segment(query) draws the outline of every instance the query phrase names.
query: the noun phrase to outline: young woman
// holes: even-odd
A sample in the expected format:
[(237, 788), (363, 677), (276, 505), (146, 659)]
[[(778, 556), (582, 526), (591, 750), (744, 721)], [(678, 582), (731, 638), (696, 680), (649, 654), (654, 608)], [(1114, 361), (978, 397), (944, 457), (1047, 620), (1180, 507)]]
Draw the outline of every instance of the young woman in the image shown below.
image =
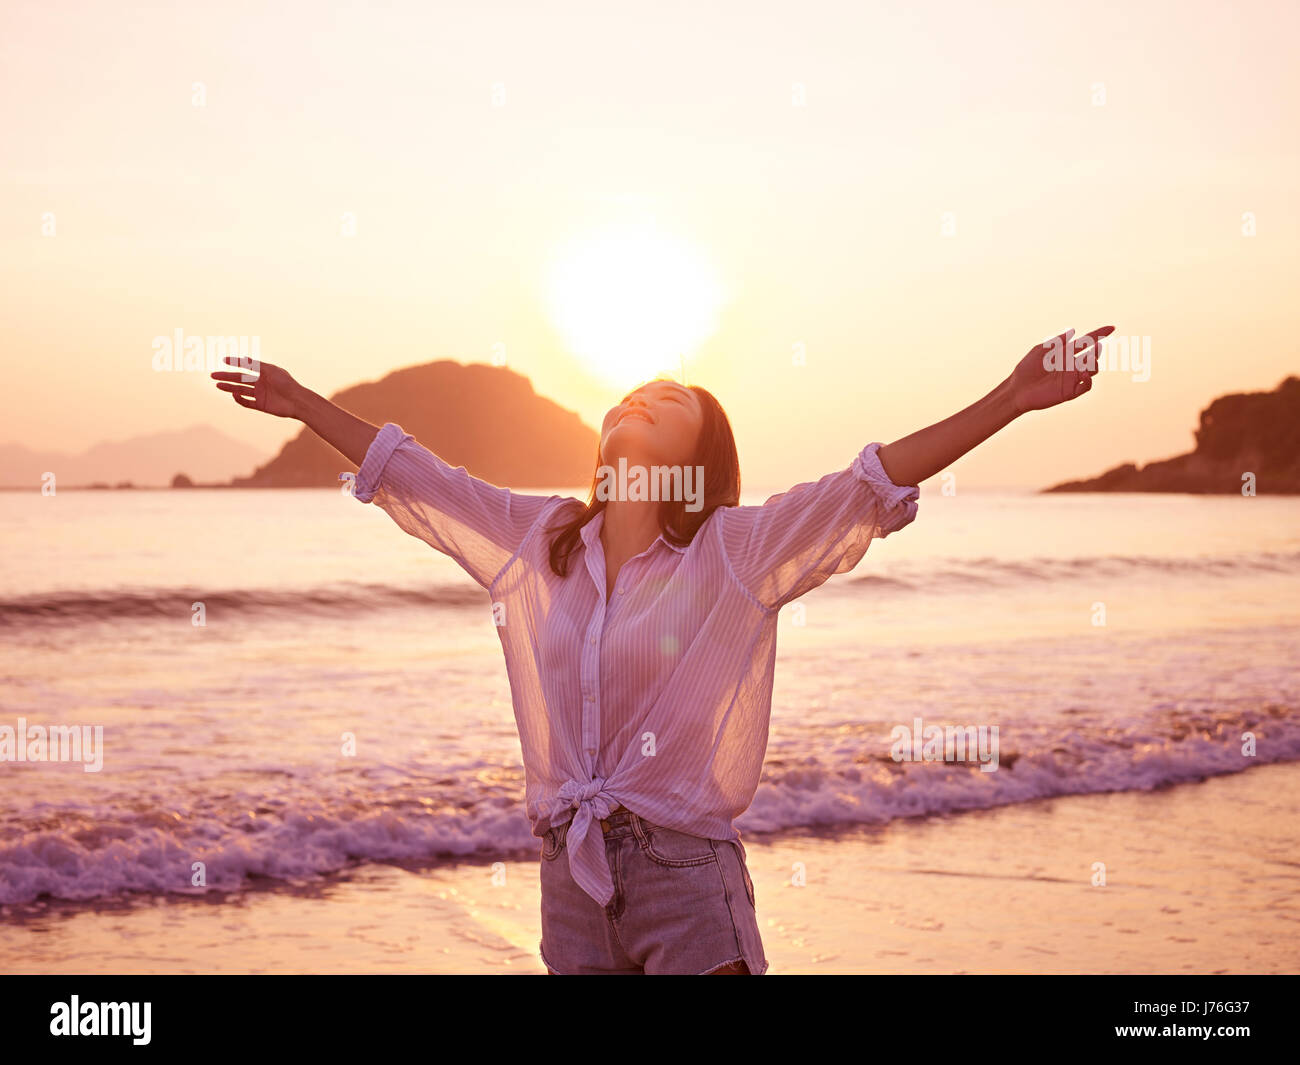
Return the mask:
[[(1033, 348), (1000, 385), (959, 413), (887, 445), (869, 443), (847, 467), (773, 497), (761, 506), (740, 506), (739, 463), (727, 416), (709, 391), (657, 379), (636, 389), (605, 415), (590, 500), (523, 494), (488, 484), (444, 462), (391, 422), (379, 428), (338, 408), (272, 364), (227, 359), (246, 371), (211, 374), (240, 406), (302, 421), (356, 466), (355, 498), (380, 505), (402, 529), (455, 559), (490, 595), (506, 662), (526, 773), (526, 812), (542, 845), (542, 959), (551, 973), (761, 974), (767, 970), (742, 843), (733, 823), (755, 795), (767, 742), (778, 616), (781, 607), (860, 562), (872, 539), (898, 530), (915, 519), (920, 482), (935, 475), (1021, 414), (1068, 401), (1089, 390), (1104, 327), (1077, 339), (1071, 330)], [(621, 468), (667, 467), (699, 469), (703, 478), (689, 498), (682, 480), (666, 499), (597, 490), (602, 467)]]

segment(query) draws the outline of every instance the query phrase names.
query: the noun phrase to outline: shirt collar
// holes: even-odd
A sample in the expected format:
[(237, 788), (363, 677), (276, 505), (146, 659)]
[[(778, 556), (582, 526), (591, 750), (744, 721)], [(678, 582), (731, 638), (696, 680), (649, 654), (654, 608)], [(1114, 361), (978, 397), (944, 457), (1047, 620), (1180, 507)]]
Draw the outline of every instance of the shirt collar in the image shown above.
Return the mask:
[[(603, 525), (605, 512), (603, 508), (597, 515), (581, 528), (580, 533), (581, 538), (588, 549), (592, 547), (593, 541), (598, 537)], [(685, 554), (687, 547), (671, 543), (661, 532), (647, 550), (661, 542), (678, 554)]]

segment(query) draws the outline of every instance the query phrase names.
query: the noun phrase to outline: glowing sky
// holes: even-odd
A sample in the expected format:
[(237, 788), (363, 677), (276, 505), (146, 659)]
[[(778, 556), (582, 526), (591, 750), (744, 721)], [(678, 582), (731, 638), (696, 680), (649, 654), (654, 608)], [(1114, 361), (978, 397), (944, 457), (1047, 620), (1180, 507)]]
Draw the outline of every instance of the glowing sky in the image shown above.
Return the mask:
[[(957, 411), (995, 385), (1031, 346), (1052, 333), (1114, 323), (1119, 334), (1151, 338), (1151, 379), (1104, 372), (1081, 401), (1024, 418), (956, 466), (964, 485), (1035, 486), (1188, 450), (1196, 411), (1221, 392), (1271, 388), (1299, 366), (1295, 329), (1299, 107), (1296, 4), (1187, 3), (606, 3), (9, 3), (0, 8), (0, 333), (8, 390), (2, 440), (59, 450), (203, 422), (272, 450), (298, 426), (243, 410), (200, 374), (154, 374), (151, 339), (165, 333), (259, 335), (262, 354), (322, 394), (430, 358), (505, 363), (594, 427), (623, 392), (645, 346), (687, 343), (686, 375), (719, 395), (736, 428), (747, 486), (780, 486), (845, 466), (865, 442), (891, 440)], [(615, 233), (641, 233), (605, 279), (591, 257)], [(631, 277), (663, 313), (638, 305), (621, 277)], [(601, 358), (627, 320), (627, 345)], [(557, 262), (587, 262), (557, 282)]]

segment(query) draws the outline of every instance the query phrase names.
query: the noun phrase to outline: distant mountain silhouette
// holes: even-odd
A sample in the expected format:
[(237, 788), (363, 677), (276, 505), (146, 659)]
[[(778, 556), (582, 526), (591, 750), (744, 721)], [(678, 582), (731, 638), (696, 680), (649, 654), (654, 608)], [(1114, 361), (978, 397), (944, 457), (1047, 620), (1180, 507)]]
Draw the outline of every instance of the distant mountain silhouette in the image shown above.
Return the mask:
[(181, 471), (197, 480), (223, 481), (265, 460), (265, 451), (234, 439), (208, 425), (196, 425), (183, 430), (152, 433), (120, 441), (100, 443), (79, 454), (31, 450), (17, 443), (0, 445), (0, 486), (8, 488), (29, 488), (39, 490), (43, 473), (54, 472), (56, 488), (120, 485), (127, 481), (136, 487), (167, 487)]
[[(472, 475), (493, 484), (514, 488), (580, 486), (590, 482), (600, 437), (578, 415), (535, 393), (528, 378), (503, 367), (442, 360), (396, 370), (379, 380), (350, 387), (330, 397), (331, 402), (378, 426), (394, 421), (420, 443), (452, 466), (462, 466)], [(339, 486), (338, 474), (357, 468), (306, 427), (272, 459), (249, 476), (233, 478), (232, 487), (316, 487)]]
[(1273, 392), (1235, 393), (1216, 398), (1200, 415), (1200, 426), (1195, 432), (1195, 451), (1138, 468), (1133, 462), (1118, 466), (1092, 479), (1063, 483), (1044, 490), (1048, 492), (1165, 492), (1211, 494), (1224, 493), (1241, 494), (1244, 473), (1254, 473), (1259, 495), (1300, 494), (1300, 377), (1288, 376)]

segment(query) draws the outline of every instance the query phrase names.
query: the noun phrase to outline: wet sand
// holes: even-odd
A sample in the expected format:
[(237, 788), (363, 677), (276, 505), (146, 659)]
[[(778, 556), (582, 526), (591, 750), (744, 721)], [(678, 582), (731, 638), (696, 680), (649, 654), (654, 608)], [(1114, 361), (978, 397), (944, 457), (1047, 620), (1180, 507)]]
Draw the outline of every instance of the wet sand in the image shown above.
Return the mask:
[[(878, 828), (745, 839), (770, 975), (805, 973), (1300, 973), (1300, 765), (1276, 764), (1160, 791), (1060, 797), (980, 812), (896, 821)], [(302, 889), (276, 884), (222, 899), (150, 898), (124, 906), (90, 908), (51, 902), (34, 915), (0, 911), (0, 973), (545, 973), (536, 948), (540, 937), (538, 862), (451, 863), (417, 869), (372, 863)], [(1094, 863), (1105, 863), (1105, 885), (1094, 884)]]

